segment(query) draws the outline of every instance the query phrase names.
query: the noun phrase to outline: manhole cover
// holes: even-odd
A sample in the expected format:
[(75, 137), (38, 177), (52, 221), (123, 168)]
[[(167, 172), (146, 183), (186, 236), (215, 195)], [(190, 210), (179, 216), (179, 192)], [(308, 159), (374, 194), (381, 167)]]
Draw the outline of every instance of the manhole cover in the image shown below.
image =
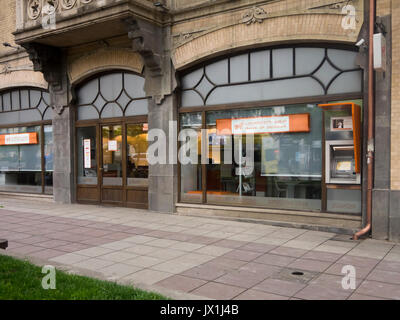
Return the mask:
[(315, 272), (287, 268), (283, 268), (282, 270), (273, 276), (273, 278), (281, 280), (295, 282), (299, 283), (306, 284), (313, 279), (319, 275), (321, 273)]

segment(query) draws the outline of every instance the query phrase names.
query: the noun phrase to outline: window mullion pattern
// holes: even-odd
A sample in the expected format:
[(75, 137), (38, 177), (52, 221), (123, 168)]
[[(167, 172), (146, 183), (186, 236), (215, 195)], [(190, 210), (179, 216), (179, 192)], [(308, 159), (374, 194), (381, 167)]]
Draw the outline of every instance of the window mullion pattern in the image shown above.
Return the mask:
[(356, 62), (356, 52), (322, 47), (293, 47), (291, 48), (277, 48), (250, 52), (230, 57), (204, 65), (200, 68), (184, 75), (182, 79), (182, 107), (193, 107), (241, 102), (245, 102), (325, 95), (333, 94), (362, 93), (362, 71)]

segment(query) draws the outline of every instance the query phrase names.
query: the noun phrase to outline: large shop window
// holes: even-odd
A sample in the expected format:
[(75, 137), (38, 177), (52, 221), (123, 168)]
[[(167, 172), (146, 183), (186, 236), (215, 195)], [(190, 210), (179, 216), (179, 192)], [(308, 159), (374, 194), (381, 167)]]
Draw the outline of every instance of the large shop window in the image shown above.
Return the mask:
[[(4, 128), (0, 129), (0, 190), (2, 191), (52, 194), (53, 168), (53, 158), (52, 125), (38, 125), (36, 126), (9, 128)], [(42, 138), (42, 126), (44, 134), (44, 142)], [(44, 149), (44, 154), (42, 154), (42, 142)]]
[(50, 98), (48, 92), (41, 89), (21, 87), (0, 92), (0, 191), (53, 194), (53, 134), (51, 122), (52, 114), (52, 110), (49, 106)]
[[(324, 177), (325, 166), (324, 161), (326, 128), (324, 112), (317, 104), (325, 102), (361, 98), (363, 72), (356, 63), (356, 52), (329, 48), (297, 47), (269, 49), (241, 54), (204, 65), (187, 73), (181, 78), (182, 88), (180, 111), (180, 130), (189, 129), (194, 140), (197, 162), (180, 163), (180, 201), (184, 202), (313, 211), (332, 211), (337, 199), (343, 209), (343, 201), (352, 197), (348, 191), (345, 198), (338, 192), (327, 189)], [(345, 212), (360, 213), (356, 208)], [(181, 146), (185, 144), (185, 139), (180, 139)], [(354, 201), (362, 203), (358, 196)], [(357, 100), (361, 107), (363, 100)]]

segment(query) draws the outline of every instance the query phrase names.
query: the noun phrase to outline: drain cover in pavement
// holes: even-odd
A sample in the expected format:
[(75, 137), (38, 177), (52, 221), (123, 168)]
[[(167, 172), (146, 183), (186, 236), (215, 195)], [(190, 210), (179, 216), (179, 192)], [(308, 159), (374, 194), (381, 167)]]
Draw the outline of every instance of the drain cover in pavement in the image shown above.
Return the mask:
[(305, 284), (307, 283), (319, 275), (321, 273), (302, 270), (297, 269), (283, 268), (282, 270), (274, 275), (273, 278), (277, 279), (282, 280), (301, 283)]

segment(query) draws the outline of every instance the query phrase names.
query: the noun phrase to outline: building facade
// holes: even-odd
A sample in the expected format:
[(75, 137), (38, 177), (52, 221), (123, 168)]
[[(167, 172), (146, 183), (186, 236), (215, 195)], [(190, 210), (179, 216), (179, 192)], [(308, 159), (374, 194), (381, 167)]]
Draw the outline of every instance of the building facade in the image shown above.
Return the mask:
[[(151, 0), (0, 0), (1, 38), (3, 45), (0, 49), (0, 191), (5, 192), (38, 193), (52, 196), (56, 202), (115, 205), (179, 214), (213, 215), (244, 219), (264, 219), (272, 223), (351, 233), (367, 224), (368, 167), (366, 154), (372, 149), (368, 136), (369, 20), (370, 0), (337, 1), (331, 0), (169, 0), (156, 2)], [(372, 238), (398, 241), (400, 237), (400, 174), (396, 116), (397, 100), (397, 59), (396, 14), (400, 7), (394, 0), (376, 0), (376, 33), (382, 33), (386, 40), (386, 70), (375, 72), (374, 150), (375, 157), (372, 196)], [(148, 161), (149, 150), (155, 150), (159, 160), (163, 154), (168, 161)]]

